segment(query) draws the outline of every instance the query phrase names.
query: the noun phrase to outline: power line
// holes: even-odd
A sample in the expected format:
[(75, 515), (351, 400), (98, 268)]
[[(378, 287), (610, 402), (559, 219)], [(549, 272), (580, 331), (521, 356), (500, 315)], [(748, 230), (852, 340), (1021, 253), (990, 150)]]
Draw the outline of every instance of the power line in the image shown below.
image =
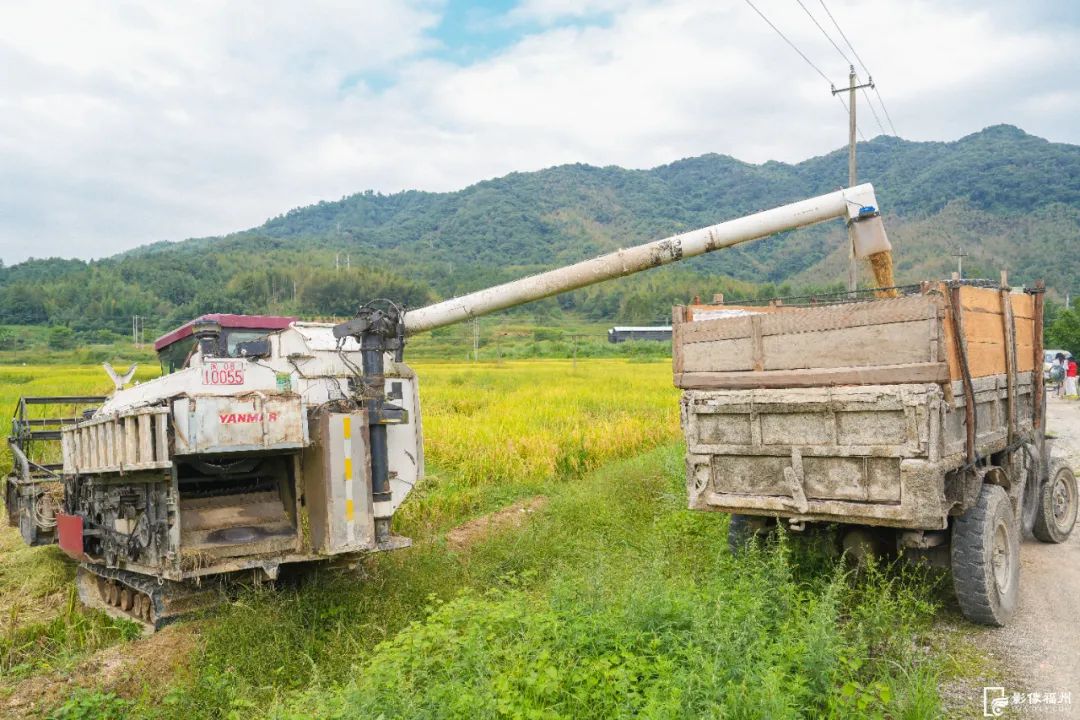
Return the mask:
[(823, 8), (847, 46), (849, 48), (863, 70), (870, 76), (869, 70), (853, 47), (851, 43), (825, 4), (824, 0), (819, 0)]
[[(868, 79), (872, 81), (872, 75), (868, 68), (862, 60), (830, 11), (825, 3), (825, 0), (819, 0), (824, 10), (843, 40), (867, 75)], [(874, 84), (873, 88), (892, 131), (894, 136), (898, 136), (894, 125), (880, 92)]]
[(776, 27), (750, 0), (745, 1), (795, 52), (827, 82), (831, 85), (835, 85), (803, 52)]
[[(751, 0), (744, 0), (762, 19), (767, 24), (820, 76), (835, 89), (835, 84), (830, 80), (820, 68), (816, 65), (783, 33), (755, 6)], [(847, 114), (847, 105), (840, 96), (836, 96)], [(860, 137), (865, 141), (865, 137), (860, 128), (859, 133)]]
[[(817, 20), (816, 18), (806, 6), (802, 0), (796, 0), (797, 3), (803, 10), (817, 28), (825, 37), (838, 53), (847, 65), (854, 65), (849, 58), (831, 36)], [(863, 94), (875, 120), (880, 129), (883, 134), (888, 134), (883, 125), (865, 89), (861, 89)]]
[[(887, 135), (888, 133), (884, 127), (864, 87), (862, 93), (867, 101), (867, 105), (870, 109), (875, 120), (883, 135)], [(876, 91), (876, 86), (871, 81), (871, 88)]]
[(813, 23), (832, 45), (840, 55), (847, 66), (853, 64), (847, 56), (841, 49), (837, 43), (833, 40), (832, 36), (828, 34), (801, 0), (795, 0), (804, 11)]
[(885, 105), (880, 93), (875, 84), (874, 89), (876, 94), (881, 105), (887, 120), (893, 132), (893, 135), (898, 137), (898, 134), (892, 121), (886, 106)]

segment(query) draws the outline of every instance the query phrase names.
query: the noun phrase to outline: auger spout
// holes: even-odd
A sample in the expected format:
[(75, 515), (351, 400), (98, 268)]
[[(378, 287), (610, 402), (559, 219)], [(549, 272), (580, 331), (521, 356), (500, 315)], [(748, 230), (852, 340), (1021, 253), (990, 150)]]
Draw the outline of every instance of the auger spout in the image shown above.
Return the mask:
[(409, 335), (434, 329), (587, 286), (786, 231), (837, 218), (845, 218), (850, 224), (857, 257), (864, 258), (880, 250), (889, 249), (872, 184), (864, 184), (841, 190), (615, 252), (562, 268), (551, 270), (406, 312), (404, 318), (405, 334)]

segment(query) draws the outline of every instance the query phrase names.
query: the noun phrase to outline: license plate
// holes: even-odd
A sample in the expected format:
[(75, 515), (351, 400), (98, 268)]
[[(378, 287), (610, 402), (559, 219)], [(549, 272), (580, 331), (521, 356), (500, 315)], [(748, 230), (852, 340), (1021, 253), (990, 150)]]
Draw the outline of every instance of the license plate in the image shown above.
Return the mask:
[(245, 366), (243, 361), (208, 361), (203, 367), (203, 385), (242, 385), (244, 381)]

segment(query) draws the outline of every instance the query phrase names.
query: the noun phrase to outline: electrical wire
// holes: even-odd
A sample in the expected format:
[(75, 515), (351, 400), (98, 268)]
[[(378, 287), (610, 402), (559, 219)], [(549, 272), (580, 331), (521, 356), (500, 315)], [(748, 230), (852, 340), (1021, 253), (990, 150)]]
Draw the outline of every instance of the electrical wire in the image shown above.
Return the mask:
[[(751, 0), (744, 0), (762, 19), (768, 25), (820, 76), (828, 83), (832, 89), (835, 89), (835, 85), (822, 70), (810, 60), (790, 39), (773, 24)], [(849, 108), (840, 95), (834, 94), (844, 109), (846, 114)], [(860, 128), (856, 124), (856, 128), (861, 138), (865, 141), (866, 139)]]
[(750, 7), (788, 44), (793, 50), (831, 86), (835, 87), (835, 84), (789, 39), (749, 0), (745, 0)]
[[(806, 6), (802, 0), (795, 0), (817, 28), (825, 37), (845, 62), (848, 65), (853, 68), (854, 66), (850, 59), (843, 51), (833, 38), (824, 28)], [(876, 122), (880, 129), (882, 134), (888, 134), (883, 125), (864, 87), (862, 92)]]
[[(845, 43), (850, 50), (869, 79), (873, 77), (866, 65), (862, 60), (830, 11), (825, 3), (825, 0), (819, 0), (824, 10)], [(880, 104), (894, 136), (898, 136), (898, 134), (880, 92), (874, 84), (874, 90)]]
[(802, 1), (803, 0), (795, 0), (798, 4), (812, 21), (814, 25), (818, 28), (843, 59), (847, 65), (852, 66), (853, 64), (839, 46), (820, 24)]
[(867, 67), (863, 62), (844, 32), (840, 27), (838, 23), (825, 4), (824, 0), (819, 0), (823, 8), (847, 46), (849, 48), (863, 70), (864, 70), (869, 77), (870, 73)]
[[(872, 114), (883, 135), (887, 135), (889, 134), (882, 123), (879, 116), (864, 87), (861, 91)], [(876, 90), (876, 85), (872, 85), (872, 87)]]

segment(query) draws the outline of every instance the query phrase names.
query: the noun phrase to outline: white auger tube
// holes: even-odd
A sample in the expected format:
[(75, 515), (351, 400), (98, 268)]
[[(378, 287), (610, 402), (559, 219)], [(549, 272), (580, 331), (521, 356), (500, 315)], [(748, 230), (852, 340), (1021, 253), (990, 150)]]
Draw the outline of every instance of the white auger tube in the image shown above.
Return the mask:
[(407, 335), (423, 332), (597, 283), (775, 234), (836, 218), (843, 218), (853, 225), (856, 256), (862, 258), (882, 249), (889, 249), (872, 185), (863, 184), (838, 191), (612, 253), (454, 298), (405, 313), (404, 322)]

